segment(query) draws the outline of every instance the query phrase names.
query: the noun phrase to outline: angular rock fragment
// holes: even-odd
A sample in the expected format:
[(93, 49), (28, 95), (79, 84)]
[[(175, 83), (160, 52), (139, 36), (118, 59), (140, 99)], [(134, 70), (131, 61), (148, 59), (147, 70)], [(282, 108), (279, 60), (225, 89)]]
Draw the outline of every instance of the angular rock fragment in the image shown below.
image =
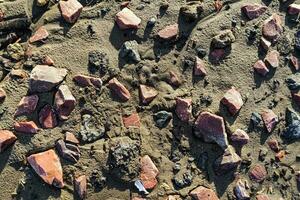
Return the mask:
[(253, 67), (257, 73), (258, 73), (263, 76), (267, 76), (266, 75), (269, 71), (269, 70), (265, 64), (262, 60), (258, 60), (254, 65)]
[(146, 155), (142, 157), (140, 161), (141, 169), (140, 178), (143, 184), (146, 189), (152, 189), (156, 186), (157, 182), (156, 176), (157, 177), (159, 173), (159, 172), (157, 168), (151, 159), (148, 155)]
[(80, 152), (77, 146), (72, 144), (65, 143), (62, 139), (61, 139), (56, 142), (56, 148), (60, 156), (69, 161), (72, 162), (76, 163), (79, 159), (80, 155)]
[(54, 63), (53, 59), (49, 56), (45, 55), (47, 56), (44, 56), (42, 60), (42, 64), (45, 65), (51, 66), (55, 64)]
[(298, 15), (300, 12), (300, 4), (298, 4), (292, 3), (294, 4), (290, 4), (288, 8), (288, 14), (293, 15)]
[(85, 175), (82, 175), (74, 179), (74, 188), (77, 194), (80, 199), (85, 199), (87, 194), (87, 179)]
[(221, 101), (228, 109), (229, 111), (232, 115), (236, 115), (239, 111), (243, 105), (244, 104), (242, 98), (241, 94), (233, 87), (227, 91)]
[(120, 50), (120, 57), (122, 57), (122, 58), (136, 62), (142, 61), (141, 60), (140, 55), (138, 49), (138, 45), (137, 41), (133, 40), (131, 41), (126, 41), (122, 46)]
[(287, 85), (290, 90), (296, 90), (300, 89), (300, 73), (294, 73), (296, 74), (289, 75), (285, 80), (285, 81)]
[(34, 35), (30, 37), (29, 42), (32, 43), (43, 40), (45, 40), (49, 35), (48, 31), (46, 30), (44, 26), (41, 26), (41, 27), (37, 29), (37, 30), (34, 34)]
[(271, 133), (273, 131), (275, 127), (278, 122), (278, 119), (277, 115), (271, 110), (268, 109), (264, 110), (261, 114), (264, 124), (268, 132)]
[(219, 200), (219, 199), (216, 193), (211, 189), (201, 186), (200, 186), (196, 188), (189, 193), (190, 196), (195, 200)]
[(168, 80), (167, 80), (169, 84), (175, 87), (179, 87), (180, 86), (182, 82), (179, 78), (177, 74), (173, 71), (169, 71), (169, 76)]
[(241, 180), (238, 180), (235, 187), (234, 188), (234, 193), (237, 199), (238, 200), (247, 200), (247, 199), (249, 200), (250, 198), (250, 196), (246, 189), (245, 182)]
[(78, 145), (79, 143), (78, 139), (76, 138), (74, 134), (70, 132), (66, 132), (65, 135), (65, 140), (64, 138), (65, 142), (72, 143)]
[(267, 7), (259, 4), (253, 3), (255, 4), (248, 4), (241, 7), (241, 11), (251, 20), (257, 18), (263, 14), (264, 14), (264, 13), (267, 9)]
[(284, 160), (284, 158), (286, 155), (286, 151), (285, 150), (281, 150), (275, 154), (275, 157), (277, 161), (281, 161), (283, 158)]
[(194, 68), (194, 75), (199, 76), (206, 76), (207, 74), (207, 73), (205, 69), (205, 65), (203, 61), (204, 60), (202, 60), (196, 56), (196, 60)]
[(50, 129), (56, 127), (58, 124), (55, 111), (49, 104), (48, 104), (44, 106), (39, 113), (39, 122), (42, 127), (46, 129)]
[(51, 90), (58, 85), (63, 81), (67, 74), (67, 70), (65, 69), (61, 69), (45, 65), (36, 65), (31, 72), (29, 82), (29, 87), (31, 92), (47, 92)]
[(280, 148), (279, 145), (278, 141), (275, 139), (271, 139), (268, 141), (267, 142), (268, 145), (273, 151), (278, 152)]
[(79, 1), (75, 0), (69, 0), (65, 1), (59, 1), (59, 6), (61, 13), (61, 14), (65, 20), (66, 21), (69, 23), (75, 23), (79, 17), (81, 12), (83, 8)]
[(265, 180), (266, 176), (267, 176), (267, 172), (264, 166), (260, 165), (261, 164), (256, 164), (255, 166), (250, 169), (249, 175), (250, 179), (254, 181), (255, 182), (259, 183)]
[(237, 143), (241, 145), (244, 145), (248, 143), (250, 138), (249, 138), (248, 134), (244, 131), (240, 129), (237, 129), (230, 137), (231, 141)]
[(39, 100), (39, 97), (36, 95), (29, 95), (31, 96), (26, 96), (22, 98), (18, 105), (17, 112), (16, 110), (15, 116), (17, 116), (25, 114), (30, 114), (35, 111), (37, 104)]
[(270, 200), (269, 196), (265, 194), (260, 194), (256, 196), (256, 200)]
[(262, 32), (264, 37), (268, 40), (274, 42), (276, 42), (279, 38), (283, 31), (282, 22), (281, 17), (277, 14), (273, 14), (269, 19), (265, 20), (263, 25)]
[(181, 199), (180, 195), (170, 195), (164, 200), (181, 200)]
[(272, 67), (275, 68), (279, 67), (279, 52), (275, 50), (271, 50), (273, 51), (269, 51), (264, 61)]
[(228, 146), (228, 148), (224, 151), (223, 155), (216, 159), (214, 163), (214, 168), (215, 172), (217, 175), (221, 175), (226, 173), (234, 169), (240, 164), (241, 160), (241, 159), (236, 153), (233, 147), (232, 146)]
[(65, 85), (61, 85), (55, 95), (54, 104), (57, 114), (61, 120), (65, 120), (69, 118), (68, 117), (74, 109), (75, 108), (76, 100), (69, 89), (68, 86)]
[(271, 46), (271, 42), (267, 40), (263, 37), (261, 37), (261, 42), (260, 42), (262, 47), (263, 47), (267, 52)]
[[(195, 122), (196, 132), (195, 131), (196, 136), (201, 137), (203, 137), (204, 141), (209, 142), (214, 142), (218, 144), (222, 149), (226, 149), (228, 145), (227, 136), (225, 129), (225, 125), (222, 117), (216, 115), (208, 112), (202, 112), (198, 117)], [(200, 132), (198, 134), (197, 130), (198, 131)]]
[(178, 35), (179, 31), (178, 25), (177, 23), (172, 25), (167, 26), (158, 32), (159, 39), (160, 38), (164, 40), (169, 40), (176, 39)]
[(14, 125), (14, 129), (18, 132), (26, 133), (31, 134), (35, 134), (37, 133), (39, 129), (36, 124), (32, 121), (23, 121), (19, 122), (16, 122)]
[(82, 87), (93, 86), (99, 88), (103, 87), (102, 86), (102, 80), (99, 78), (92, 77), (84, 75), (77, 75), (73, 77), (73, 79), (78, 85)]
[(63, 174), (61, 164), (59, 159), (57, 155), (54, 150), (50, 149), (50, 150), (43, 152), (35, 154), (30, 155), (27, 159), (28, 162), (34, 170), (44, 181), (50, 185), (52, 185), (59, 188), (63, 188), (64, 187), (63, 178)]
[(108, 86), (122, 101), (128, 101), (131, 97), (130, 93), (129, 92), (123, 84), (119, 82), (116, 78), (114, 78), (109, 81)]
[(133, 127), (140, 127), (140, 118), (138, 114), (139, 113), (134, 113), (129, 116), (124, 116), (123, 119), (123, 123), (126, 128)]
[(214, 37), (213, 38), (211, 43), (213, 48), (220, 49), (222, 49), (231, 45), (235, 40), (235, 36), (234, 36), (232, 31), (230, 30), (224, 30), (219, 33), (219, 34)]
[(166, 126), (172, 118), (172, 113), (170, 113), (166, 111), (160, 111), (156, 113), (155, 113), (153, 117), (154, 117), (155, 125), (160, 128), (162, 128)]
[(3, 151), (17, 140), (17, 138), (11, 131), (5, 130), (0, 130), (0, 153), (3, 152)]
[(298, 58), (292, 55), (290, 57), (290, 62), (294, 69), (294, 70), (298, 71), (300, 69), (300, 65), (299, 60)]
[(115, 20), (119, 27), (121, 30), (133, 28), (137, 29), (141, 22), (141, 19), (134, 14), (131, 10), (125, 7), (118, 13), (117, 14)]
[(175, 111), (178, 117), (181, 121), (188, 122), (191, 116), (192, 108), (192, 99), (190, 98), (184, 99), (180, 98), (176, 98), (176, 107)]
[(142, 104), (149, 104), (158, 94), (158, 92), (153, 88), (149, 86), (143, 85), (141, 83), (140, 88), (140, 97)]

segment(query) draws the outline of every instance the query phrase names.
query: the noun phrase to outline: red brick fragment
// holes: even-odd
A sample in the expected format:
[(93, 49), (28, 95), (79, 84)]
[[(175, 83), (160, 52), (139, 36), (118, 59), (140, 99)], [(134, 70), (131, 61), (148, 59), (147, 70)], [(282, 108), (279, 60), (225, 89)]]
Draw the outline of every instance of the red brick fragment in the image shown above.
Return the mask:
[(35, 134), (37, 133), (39, 129), (36, 124), (32, 121), (23, 121), (19, 122), (15, 122), (14, 127), (14, 129), (18, 132), (26, 133), (31, 134)]
[(270, 51), (268, 52), (264, 61), (272, 67), (275, 68), (279, 67), (279, 52), (275, 50)]
[(284, 160), (284, 158), (286, 155), (286, 151), (285, 150), (281, 150), (277, 153), (276, 153), (275, 157), (277, 161), (281, 161), (283, 158)]
[(194, 75), (199, 76), (206, 76), (207, 74), (206, 70), (205, 69), (205, 65), (204, 61), (199, 58), (196, 56), (196, 60), (194, 68)]
[(140, 161), (141, 169), (140, 178), (142, 182), (145, 189), (152, 189), (157, 185), (157, 181), (156, 177), (158, 176), (159, 172), (157, 168), (151, 159), (148, 155), (146, 155), (142, 157)]
[(189, 193), (190, 196), (195, 200), (219, 200), (219, 199), (215, 192), (211, 189), (205, 188), (207, 187), (200, 186), (196, 188)]
[(188, 122), (191, 116), (192, 108), (192, 99), (190, 98), (183, 99), (181, 98), (176, 98), (176, 107), (175, 111), (178, 117), (181, 121)]
[(130, 93), (125, 86), (121, 83), (115, 78), (111, 79), (108, 83), (108, 86), (120, 99), (124, 101), (128, 101), (131, 97)]
[(48, 31), (46, 30), (44, 26), (41, 26), (41, 27), (37, 29), (37, 30), (34, 34), (34, 35), (30, 37), (29, 42), (32, 43), (43, 40), (47, 39), (49, 35)]
[(139, 26), (141, 22), (141, 19), (134, 14), (131, 10), (126, 7), (125, 7), (118, 13), (117, 14), (115, 20), (119, 27), (119, 28), (123, 30), (132, 28), (137, 29)]
[(0, 153), (2, 152), (13, 143), (17, 140), (17, 138), (11, 131), (5, 130), (0, 130)]
[(278, 152), (280, 148), (279, 145), (278, 141), (275, 139), (271, 139), (268, 141), (267, 142), (268, 145), (273, 151)]
[(138, 114), (139, 113), (134, 113), (129, 116), (124, 116), (123, 119), (123, 123), (126, 128), (133, 127), (140, 127), (140, 118)]
[(258, 60), (254, 65), (253, 67), (257, 73), (258, 73), (263, 76), (267, 76), (266, 75), (269, 71), (269, 70), (265, 64), (262, 60)]
[(68, 119), (68, 117), (74, 109), (76, 104), (76, 100), (69, 89), (68, 86), (64, 85), (60, 85), (62, 86), (59, 86), (57, 93), (55, 94), (54, 105), (57, 112), (58, 117), (62, 120), (64, 120)]
[(261, 113), (261, 114), (264, 124), (268, 132), (271, 133), (274, 129), (278, 121), (278, 117), (277, 116), (272, 110), (267, 109), (265, 110)]
[(248, 143), (250, 138), (249, 138), (248, 134), (244, 131), (240, 129), (237, 129), (231, 136), (230, 138), (231, 140), (232, 141), (240, 144), (243, 145)]
[(80, 198), (81, 199), (85, 199), (87, 194), (87, 179), (85, 175), (82, 175), (80, 176), (76, 178), (75, 177), (74, 184), (74, 188), (77, 194)]
[(268, 40), (274, 42), (276, 42), (279, 38), (283, 31), (282, 25), (282, 21), (280, 16), (277, 14), (273, 14), (269, 19), (265, 20), (263, 25), (262, 32), (264, 37)]
[(84, 75), (77, 75), (73, 77), (73, 79), (78, 85), (82, 87), (93, 86), (99, 88), (103, 87), (102, 86), (102, 80), (99, 78), (92, 77)]
[(59, 1), (59, 5), (61, 13), (61, 14), (65, 20), (66, 21), (69, 23), (75, 23), (79, 17), (81, 12), (83, 8), (79, 1), (75, 0), (69, 0), (65, 1), (61, 0), (63, 1)]
[(170, 76), (168, 80), (168, 83), (175, 87), (179, 87), (181, 85), (181, 81), (178, 76), (174, 71), (169, 71), (169, 76)]
[(42, 62), (43, 65), (47, 65), (51, 66), (54, 65), (54, 62), (51, 57), (50, 57), (46, 55), (46, 56), (43, 57)]
[(153, 88), (149, 86), (143, 85), (141, 83), (140, 88), (140, 97), (143, 104), (149, 104), (158, 94), (158, 92)]
[(267, 40), (263, 37), (261, 37), (260, 43), (261, 41), (261, 45), (267, 52), (271, 46), (271, 42)]
[(227, 91), (221, 101), (228, 109), (229, 111), (232, 115), (236, 115), (239, 111), (243, 105), (244, 104), (242, 98), (241, 94), (233, 87)]
[(26, 96), (22, 98), (18, 105), (17, 112), (16, 110), (15, 116), (17, 116), (25, 114), (30, 114), (35, 111), (37, 104), (39, 100), (39, 97), (36, 95), (29, 95), (31, 96)]
[(256, 165), (250, 169), (249, 175), (250, 179), (254, 181), (255, 182), (259, 183), (265, 180), (266, 176), (267, 176), (267, 172), (264, 166), (259, 164)]
[(69, 132), (66, 132), (65, 135), (65, 142), (67, 142), (75, 144), (79, 144), (79, 141), (78, 140), (73, 133)]
[(176, 39), (177, 36), (179, 32), (178, 25), (177, 23), (172, 25), (167, 26), (158, 32), (159, 39), (160, 38), (166, 40)]
[(61, 164), (59, 158), (55, 152), (54, 150), (50, 149), (50, 150), (43, 152), (35, 154), (30, 155), (27, 159), (28, 162), (34, 170), (47, 184), (52, 185), (59, 188), (63, 188), (64, 187), (63, 178), (63, 174)]
[(242, 6), (242, 8), (241, 9), (244, 14), (251, 20), (257, 18), (263, 14), (267, 9), (267, 7), (259, 4), (253, 3), (255, 4), (249, 4)]
[(296, 71), (298, 71), (300, 67), (299, 59), (293, 55), (291, 55), (290, 58), (290, 62), (292, 66), (293, 66)]
[(260, 194), (256, 196), (256, 200), (269, 200), (271, 199), (267, 196), (269, 195), (264, 194)]
[(47, 105), (44, 106), (39, 113), (39, 122), (42, 127), (46, 129), (50, 129), (55, 127), (59, 124), (58, 123), (55, 111), (51, 106), (47, 104)]

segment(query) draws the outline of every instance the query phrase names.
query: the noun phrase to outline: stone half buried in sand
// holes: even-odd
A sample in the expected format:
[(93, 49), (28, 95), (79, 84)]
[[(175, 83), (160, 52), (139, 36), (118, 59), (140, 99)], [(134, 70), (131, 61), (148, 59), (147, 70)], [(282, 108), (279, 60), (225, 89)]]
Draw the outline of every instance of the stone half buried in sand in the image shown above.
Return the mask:
[(118, 13), (117, 14), (115, 20), (118, 25), (120, 29), (124, 30), (127, 29), (133, 28), (137, 29), (141, 22), (141, 19), (134, 14), (131, 10), (125, 7)]
[(108, 83), (108, 88), (111, 88), (109, 89), (117, 95), (115, 96), (117, 96), (123, 101), (128, 101), (131, 97), (130, 93), (126, 87), (115, 78), (111, 79)]
[(224, 96), (221, 101), (228, 109), (229, 111), (232, 115), (236, 115), (239, 111), (243, 105), (244, 104), (242, 98), (241, 94), (233, 87), (227, 91), (224, 95)]
[(263, 14), (267, 9), (267, 7), (259, 4), (253, 3), (255, 4), (248, 4), (241, 7), (241, 11), (251, 20), (257, 18)]
[(37, 104), (39, 100), (39, 99), (38, 95), (29, 95), (31, 96), (26, 96), (22, 98), (18, 105), (17, 112), (16, 110), (15, 116), (17, 116), (25, 114), (30, 114), (34, 112), (36, 108)]
[(66, 1), (59, 1), (59, 6), (61, 13), (61, 14), (65, 20), (69, 23), (75, 23), (79, 17), (81, 12), (83, 8), (83, 6), (78, 2), (80, 1), (74, 0), (68, 0)]
[(158, 176), (159, 172), (157, 168), (151, 159), (148, 155), (146, 155), (142, 157), (140, 161), (141, 169), (140, 178), (146, 190), (147, 189), (152, 189), (157, 185), (157, 181), (156, 177)]
[(11, 131), (5, 130), (0, 130), (0, 153), (2, 152), (9, 146), (17, 140), (17, 138)]
[(179, 28), (177, 23), (172, 25), (167, 26), (163, 29), (158, 32), (158, 35), (160, 39), (169, 40), (176, 39), (178, 35), (179, 31)]
[(74, 109), (76, 104), (76, 100), (69, 89), (68, 86), (64, 85), (61, 85), (58, 89), (57, 93), (55, 95), (55, 101), (54, 99), (55, 108), (59, 117), (61, 120), (65, 120), (69, 118), (68, 117)]
[(58, 156), (57, 155), (54, 150), (50, 149), (50, 150), (43, 152), (35, 154), (30, 155), (27, 159), (28, 162), (34, 170), (44, 181), (50, 185), (52, 185), (59, 188), (64, 188), (62, 167)]
[(273, 111), (269, 109), (264, 109), (266, 110), (262, 111), (261, 116), (263, 120), (265, 126), (268, 132), (271, 133), (274, 129), (276, 125), (278, 122), (278, 117)]
[(45, 40), (49, 35), (48, 31), (46, 30), (44, 26), (40, 26), (42, 27), (38, 28), (36, 32), (30, 37), (29, 42), (32, 43), (43, 40)]
[(29, 82), (29, 87), (31, 92), (47, 92), (51, 90), (58, 85), (63, 81), (67, 74), (67, 70), (53, 67), (45, 65), (36, 65), (31, 72)]
[(218, 144), (222, 149), (226, 149), (228, 145), (227, 136), (225, 128), (225, 126), (223, 118), (217, 115), (207, 112), (202, 112), (198, 117), (195, 122), (195, 132), (196, 136), (203, 138), (205, 142), (214, 142)]
[(192, 99), (190, 98), (183, 99), (181, 98), (177, 98), (176, 101), (176, 107), (175, 111), (178, 117), (181, 121), (188, 122), (191, 116), (192, 110)]
[(38, 133), (39, 129), (35, 123), (36, 122), (30, 121), (22, 121), (18, 122), (15, 122), (14, 127), (15, 131), (23, 133), (31, 134), (35, 134)]
[(270, 41), (275, 42), (278, 40), (283, 31), (282, 23), (282, 19), (281, 18), (278, 14), (274, 13), (271, 17), (264, 21), (263, 27), (262, 29), (262, 33), (265, 38)]
[(200, 186), (196, 188), (189, 193), (190, 196), (195, 200), (219, 200), (219, 199), (216, 193), (211, 189), (201, 186)]
[(77, 194), (80, 198), (81, 199), (85, 199), (87, 194), (87, 179), (85, 175), (81, 175), (81, 176), (75, 178), (74, 183), (74, 188)]

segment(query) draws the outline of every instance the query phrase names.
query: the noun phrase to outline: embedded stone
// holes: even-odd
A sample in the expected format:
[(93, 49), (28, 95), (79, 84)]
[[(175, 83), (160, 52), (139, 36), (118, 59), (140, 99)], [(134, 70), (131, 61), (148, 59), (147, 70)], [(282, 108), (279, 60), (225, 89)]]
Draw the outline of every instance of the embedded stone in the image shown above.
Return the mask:
[(53, 59), (49, 56), (45, 55), (47, 56), (44, 56), (42, 60), (42, 64), (45, 65), (51, 66), (55, 64), (54, 63)]
[(176, 39), (179, 32), (178, 24), (177, 23), (172, 25), (167, 26), (158, 32), (159, 39), (160, 38), (166, 40)]
[(139, 113), (134, 113), (129, 116), (124, 116), (123, 119), (123, 123), (126, 128), (133, 127), (140, 127), (140, 118), (138, 114)]
[(74, 134), (70, 132), (66, 132), (65, 135), (65, 140), (64, 138), (65, 142), (76, 144), (79, 144), (79, 140), (76, 138)]
[(196, 60), (194, 68), (194, 75), (199, 76), (206, 76), (207, 74), (206, 70), (205, 69), (205, 65), (204, 61), (199, 58), (196, 56)]
[(78, 85), (82, 87), (93, 86), (99, 88), (103, 87), (102, 86), (102, 80), (99, 78), (92, 77), (84, 75), (77, 75), (73, 77), (73, 79)]
[(300, 12), (300, 4), (298, 4), (292, 3), (294, 4), (290, 4), (288, 8), (288, 14), (293, 15), (298, 15)]
[(148, 155), (146, 155), (142, 157), (140, 161), (141, 169), (140, 178), (146, 190), (147, 189), (152, 189), (157, 185), (157, 181), (156, 177), (158, 176), (159, 172), (157, 168), (151, 159)]
[(282, 25), (282, 21), (280, 16), (277, 14), (273, 14), (269, 19), (265, 20), (263, 25), (262, 32), (264, 37), (268, 40), (274, 42), (276, 42), (279, 38), (283, 31)]
[(218, 49), (222, 49), (229, 46), (235, 41), (235, 37), (232, 31), (230, 30), (224, 30), (219, 33), (219, 34), (214, 37), (213, 38), (211, 43), (214, 48)]
[(32, 121), (23, 121), (19, 122), (15, 122), (14, 127), (14, 129), (18, 132), (26, 133), (31, 134), (35, 134), (37, 133), (39, 129), (36, 124)]
[(263, 76), (267, 76), (266, 75), (269, 71), (269, 70), (265, 64), (262, 60), (258, 60), (254, 65), (253, 67), (257, 73), (258, 73)]
[(34, 112), (36, 108), (37, 104), (39, 100), (39, 97), (36, 95), (29, 95), (31, 96), (26, 96), (22, 98), (18, 105), (17, 112), (16, 110), (15, 116), (17, 116), (25, 114), (30, 114)]
[(143, 85), (141, 83), (140, 88), (140, 94), (141, 102), (144, 104), (149, 104), (158, 94), (158, 92), (153, 88), (149, 86)]
[(261, 114), (264, 124), (268, 132), (271, 133), (275, 127), (278, 121), (278, 117), (277, 116), (272, 110), (267, 109), (265, 110), (264, 110)]
[(124, 101), (128, 101), (131, 97), (130, 93), (125, 86), (121, 83), (115, 78), (114, 78), (109, 81), (108, 86), (120, 99)]
[(44, 128), (49, 129), (56, 127), (58, 124), (56, 114), (54, 109), (48, 104), (44, 106), (39, 113), (39, 121), (40, 125)]
[(115, 20), (118, 25), (120, 29), (125, 30), (123, 29), (128, 29), (132, 28), (137, 29), (139, 26), (141, 22), (141, 19), (134, 14), (131, 10), (126, 7), (125, 7), (118, 13), (117, 14)]
[(200, 186), (196, 188), (189, 193), (190, 196), (195, 200), (219, 200), (219, 199), (216, 193), (211, 189), (201, 186)]
[(254, 181), (255, 182), (259, 183), (265, 180), (266, 176), (267, 176), (267, 172), (264, 166), (263, 166), (259, 164), (256, 165), (250, 169), (249, 175), (250, 179)]
[(237, 199), (238, 200), (245, 200), (250, 199), (250, 196), (246, 189), (245, 182), (241, 180), (238, 180), (235, 187), (234, 188), (234, 193)]
[(37, 30), (34, 34), (34, 35), (30, 37), (29, 42), (32, 43), (43, 40), (47, 39), (49, 35), (48, 31), (46, 30), (44, 26), (41, 26), (41, 27), (37, 29)]
[(87, 194), (87, 179), (85, 175), (82, 175), (74, 179), (74, 188), (77, 194), (80, 198), (81, 199), (85, 199)]
[(255, 4), (248, 4), (241, 7), (242, 12), (251, 20), (257, 18), (263, 14), (264, 14), (267, 9), (267, 7), (259, 4), (253, 3)]
[(190, 98), (183, 99), (181, 98), (176, 98), (176, 107), (175, 111), (178, 117), (181, 121), (188, 122), (191, 116), (192, 108), (192, 99)]
[(17, 138), (11, 131), (5, 130), (0, 130), (0, 153), (2, 152), (11, 145), (17, 140)]
[(279, 52), (275, 50), (270, 51), (268, 52), (264, 61), (272, 67), (275, 68), (279, 67)]
[(65, 120), (69, 118), (68, 117), (74, 109), (75, 108), (76, 100), (69, 89), (68, 86), (65, 85), (61, 85), (55, 95), (54, 104), (57, 114), (61, 120)]
[(228, 148), (224, 151), (223, 155), (216, 159), (214, 163), (214, 169), (216, 174), (219, 175), (227, 173), (232, 170), (236, 168), (240, 164), (241, 160), (241, 159), (236, 153), (233, 147), (232, 146), (228, 146)]
[(66, 21), (69, 23), (75, 23), (79, 17), (81, 12), (83, 8), (83, 7), (79, 1), (75, 0), (68, 0), (66, 1), (59, 1), (59, 6), (61, 13), (61, 14), (65, 20)]
[(244, 131), (240, 129), (237, 129), (230, 137), (231, 141), (237, 143), (241, 145), (244, 145), (248, 143), (250, 138), (249, 138), (248, 134)]
[(232, 115), (236, 115), (239, 111), (243, 105), (244, 104), (242, 98), (241, 94), (233, 87), (227, 91), (221, 101), (228, 109), (229, 111)]
[(268, 51), (271, 46), (271, 42), (267, 40), (263, 37), (262, 36), (260, 42), (262, 47), (267, 51)]

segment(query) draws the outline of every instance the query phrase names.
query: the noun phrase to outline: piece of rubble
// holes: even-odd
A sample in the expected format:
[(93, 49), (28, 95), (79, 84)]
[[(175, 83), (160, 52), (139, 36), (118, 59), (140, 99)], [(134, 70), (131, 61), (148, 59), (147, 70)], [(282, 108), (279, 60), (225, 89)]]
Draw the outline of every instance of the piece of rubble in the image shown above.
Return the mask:
[(93, 86), (99, 88), (103, 87), (102, 86), (102, 82), (101, 78), (97, 78), (84, 75), (77, 75), (73, 77), (73, 79), (78, 85), (82, 87)]
[(231, 141), (237, 143), (241, 145), (244, 145), (248, 143), (250, 138), (249, 138), (248, 134), (244, 131), (240, 129), (237, 129), (230, 137)]
[(42, 64), (45, 65), (51, 66), (55, 64), (54, 63), (53, 59), (49, 56), (45, 55), (47, 56), (44, 56), (42, 60)]
[(140, 178), (143, 184), (146, 189), (152, 189), (156, 186), (157, 182), (156, 176), (157, 177), (159, 173), (159, 172), (157, 168), (151, 159), (148, 155), (146, 155), (142, 157), (140, 161), (141, 169)]
[(123, 123), (126, 128), (133, 127), (140, 127), (140, 118), (138, 114), (139, 113), (134, 113), (129, 116), (123, 116)]
[(251, 20), (257, 18), (263, 14), (264, 14), (267, 9), (267, 7), (259, 4), (254, 3), (252, 4), (248, 4), (241, 7), (241, 11)]
[(50, 150), (43, 152), (35, 154), (30, 155), (27, 159), (28, 162), (35, 171), (44, 181), (50, 185), (52, 185), (59, 188), (63, 188), (64, 187), (63, 178), (63, 174), (61, 164), (59, 159), (57, 155), (54, 150), (50, 149)]
[(255, 182), (259, 183), (265, 180), (266, 176), (267, 176), (267, 172), (264, 166), (259, 164), (256, 164), (255, 166), (250, 169), (249, 174), (250, 179), (254, 181)]
[(29, 38), (29, 42), (32, 43), (39, 41), (41, 41), (47, 39), (49, 35), (48, 31), (46, 30), (44, 26), (40, 26), (42, 27), (38, 28), (34, 34), (35, 35), (33, 35)]
[(137, 62), (141, 61), (140, 55), (138, 49), (138, 45), (137, 41), (133, 40), (131, 41), (126, 41), (122, 46), (120, 49), (120, 57), (124, 58), (125, 59), (131, 60), (135, 62)]
[(288, 14), (293, 15), (298, 15), (300, 12), (300, 4), (292, 3), (294, 4), (290, 4), (288, 8)]
[(26, 133), (31, 134), (36, 134), (39, 130), (39, 129), (36, 124), (32, 121), (23, 121), (19, 122), (15, 122), (14, 127), (14, 129), (18, 132)]
[(65, 140), (64, 138), (65, 142), (72, 143), (78, 145), (79, 143), (78, 139), (76, 138), (74, 134), (70, 132), (66, 132), (65, 135)]
[(3, 151), (17, 140), (17, 138), (11, 131), (5, 130), (0, 130), (0, 153), (3, 152)]
[(290, 60), (291, 65), (293, 66), (296, 71), (298, 71), (300, 68), (300, 66), (299, 59), (293, 55), (291, 55), (289, 60)]
[(157, 90), (156, 90), (153, 88), (152, 87), (140, 84), (140, 98), (142, 103), (145, 104), (149, 104), (158, 94)]
[(37, 0), (36, 2), (38, 7), (39, 5), (41, 7), (46, 5), (49, 1), (50, 0)]
[(215, 172), (217, 175), (221, 175), (230, 171), (236, 168), (240, 164), (241, 160), (241, 159), (236, 153), (233, 147), (232, 146), (228, 146), (228, 148), (224, 151), (223, 155), (216, 159), (214, 163), (214, 168)]
[(265, 63), (269, 64), (271, 67), (275, 68), (279, 67), (279, 52), (276, 50), (271, 50), (273, 51), (269, 51), (267, 54), (265, 60), (264, 58)]
[(170, 72), (169, 70), (169, 76), (168, 80), (167, 80), (169, 84), (175, 87), (179, 87), (180, 86), (182, 82), (178, 76), (175, 72), (171, 70)]
[(83, 8), (83, 7), (79, 1), (75, 0), (68, 0), (66, 1), (59, 1), (59, 6), (61, 13), (61, 14), (65, 20), (66, 21), (69, 23), (75, 23), (79, 17), (81, 12)]
[(36, 65), (31, 72), (29, 82), (29, 87), (31, 92), (47, 92), (51, 90), (58, 85), (63, 81), (67, 74), (67, 70), (65, 69), (61, 69), (45, 65)]
[(87, 194), (87, 179), (85, 175), (81, 175), (81, 176), (75, 178), (74, 181), (74, 188), (77, 194), (80, 198), (81, 199), (85, 199)]
[(266, 39), (263, 37), (261, 37), (260, 43), (263, 48), (267, 51), (268, 51), (271, 46), (271, 42)]
[(104, 127), (101, 126), (100, 128), (95, 126), (96, 122), (92, 116), (88, 114), (84, 114), (82, 117), (82, 124), (80, 129), (80, 133), (81, 139), (83, 142), (93, 142), (99, 139), (104, 135), (105, 131)]
[(219, 34), (214, 37), (213, 38), (211, 43), (213, 48), (220, 49), (222, 49), (229, 46), (235, 41), (235, 37), (232, 31), (230, 30), (224, 30), (219, 33)]
[(277, 14), (273, 14), (269, 19), (265, 20), (263, 25), (262, 32), (263, 36), (268, 40), (274, 42), (276, 42), (279, 38), (283, 31), (282, 25), (282, 21), (280, 16)]
[(172, 118), (172, 113), (170, 113), (166, 111), (160, 111), (156, 113), (153, 116), (155, 123), (156, 126), (160, 128), (162, 128), (166, 126), (167, 126), (167, 125)]
[(294, 73), (296, 74), (292, 74), (288, 76), (285, 80), (285, 81), (287, 85), (290, 90), (296, 90), (300, 89), (300, 73)]
[(280, 149), (278, 141), (275, 139), (271, 139), (267, 141), (268, 146), (275, 152), (278, 152)]
[(236, 115), (239, 111), (243, 105), (244, 104), (242, 98), (241, 94), (233, 87), (227, 91), (221, 101), (228, 109), (229, 111), (232, 115)]
[(80, 155), (80, 151), (77, 146), (72, 144), (67, 143), (63, 142), (65, 141), (61, 139), (56, 142), (56, 148), (60, 156), (69, 161), (74, 163), (78, 162)]
[(164, 28), (157, 33), (159, 38), (166, 40), (169, 40), (176, 39), (179, 33), (179, 28), (177, 23), (175, 24), (169, 25)]
[(234, 193), (237, 199), (238, 200), (245, 200), (250, 199), (250, 196), (246, 189), (245, 183), (246, 182), (241, 180), (241, 179), (239, 180), (238, 180), (234, 188)]
[(121, 83), (115, 78), (111, 79), (108, 83), (108, 86), (120, 99), (124, 101), (128, 101), (131, 97), (130, 93), (125, 86)]
[(225, 126), (223, 118), (217, 115), (207, 112), (202, 112), (198, 117), (195, 122), (196, 132), (195, 131), (196, 136), (201, 137), (203, 137), (204, 141), (209, 142), (216, 142), (222, 149), (226, 149), (228, 145), (227, 136), (225, 129)]
[(258, 60), (253, 66), (253, 67), (257, 73), (258, 73), (263, 76), (267, 76), (266, 75), (269, 71), (269, 70), (265, 64), (262, 60)]
[(42, 127), (46, 129), (50, 129), (55, 127), (59, 124), (58, 123), (55, 111), (49, 104), (47, 104), (40, 110), (39, 115), (39, 122)]
[(134, 14), (131, 10), (126, 7), (121, 10), (121, 11), (117, 13), (115, 20), (118, 25), (120, 29), (125, 30), (123, 29), (128, 29), (132, 28), (137, 29), (139, 26), (141, 22), (141, 19)]
[(181, 121), (188, 122), (190, 119), (192, 111), (192, 99), (190, 98), (183, 99), (181, 98), (176, 98), (176, 107), (175, 111), (178, 117)]
[(194, 69), (194, 75), (199, 76), (206, 76), (207, 74), (206, 70), (205, 69), (205, 65), (204, 61), (199, 58), (196, 56), (196, 59)]
[(216, 193), (211, 189), (201, 186), (200, 186), (196, 188), (189, 193), (190, 196), (195, 200), (219, 200), (219, 199)]
[(256, 196), (256, 200), (270, 200), (269, 196), (265, 194), (260, 194)]
[(277, 116), (272, 110), (268, 109), (264, 110), (261, 114), (264, 124), (268, 132), (271, 133), (274, 129), (278, 121), (278, 117)]
[(0, 101), (3, 101), (6, 97), (6, 93), (4, 89), (2, 88), (0, 88)]
[(61, 120), (65, 120), (69, 118), (68, 117), (74, 109), (75, 108), (76, 100), (69, 89), (68, 86), (64, 85), (61, 85), (55, 95), (54, 103), (57, 114)]

